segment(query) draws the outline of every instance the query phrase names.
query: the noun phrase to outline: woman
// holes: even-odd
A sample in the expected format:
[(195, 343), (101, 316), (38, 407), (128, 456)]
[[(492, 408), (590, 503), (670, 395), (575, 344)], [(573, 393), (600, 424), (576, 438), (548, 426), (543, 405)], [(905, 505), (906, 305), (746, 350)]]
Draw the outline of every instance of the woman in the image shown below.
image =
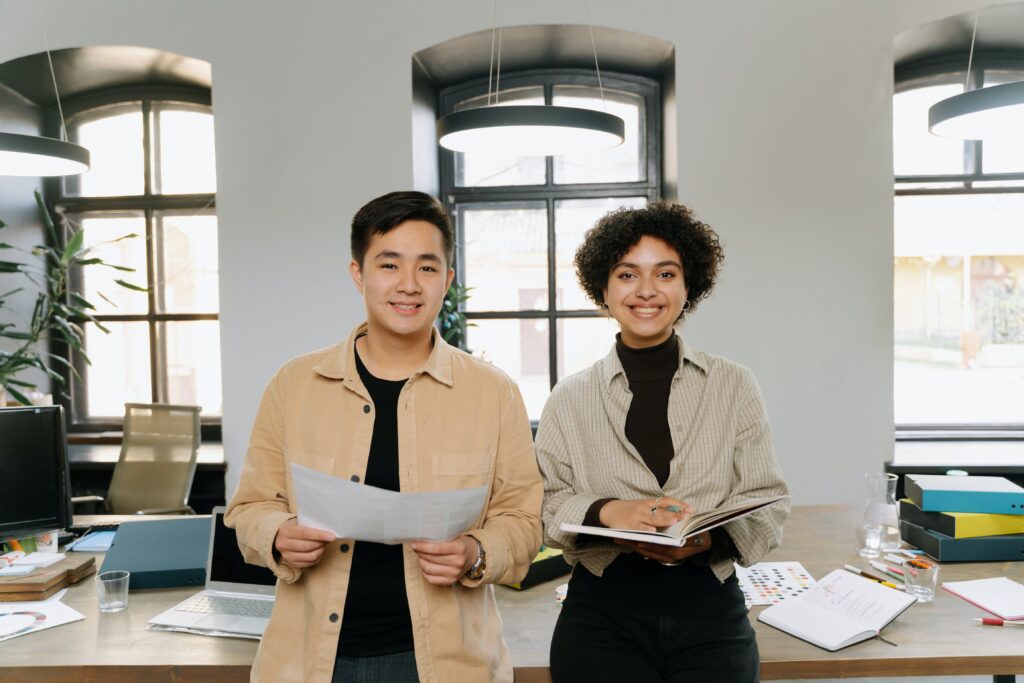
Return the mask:
[(547, 545), (563, 549), (574, 570), (551, 643), (551, 670), (554, 681), (758, 681), (760, 672), (757, 646), (733, 569), (733, 560), (749, 566), (779, 543), (788, 505), (784, 502), (700, 535), (680, 548), (578, 535), (560, 530), (563, 523), (647, 530), (670, 525), (691, 511), (707, 510), (748, 498), (787, 493), (786, 486), (774, 458), (764, 403), (751, 372), (734, 362), (693, 349), (676, 335), (676, 327), (711, 291), (724, 256), (716, 234), (683, 206), (664, 203), (606, 214), (587, 234), (575, 257), (578, 280), (588, 296), (620, 325), (615, 346), (603, 360), (557, 384), (545, 407), (535, 441), (545, 485), (543, 517)]

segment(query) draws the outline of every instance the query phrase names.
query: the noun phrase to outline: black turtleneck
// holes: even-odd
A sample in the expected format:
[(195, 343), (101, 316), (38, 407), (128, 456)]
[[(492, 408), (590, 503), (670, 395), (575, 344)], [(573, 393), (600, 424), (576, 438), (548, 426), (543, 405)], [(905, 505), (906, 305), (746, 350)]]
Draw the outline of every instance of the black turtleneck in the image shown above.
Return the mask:
[(621, 335), (617, 335), (616, 351), (624, 370), (633, 397), (626, 417), (625, 434), (656, 478), (660, 487), (668, 480), (670, 465), (674, 452), (668, 420), (668, 403), (672, 380), (679, 366), (679, 350), (678, 337), (673, 333), (666, 341), (652, 347), (637, 349), (626, 346), (621, 339)]
[[(667, 340), (653, 347), (638, 349), (629, 347), (622, 342), (621, 335), (617, 335), (616, 351), (624, 370), (632, 397), (625, 424), (625, 434), (662, 487), (667, 481), (674, 452), (668, 420), (668, 403), (672, 379), (679, 366), (679, 344), (677, 335), (672, 334)], [(604, 504), (614, 499), (610, 498), (596, 501), (588, 510), (583, 523), (592, 526), (600, 526), (599, 513)]]

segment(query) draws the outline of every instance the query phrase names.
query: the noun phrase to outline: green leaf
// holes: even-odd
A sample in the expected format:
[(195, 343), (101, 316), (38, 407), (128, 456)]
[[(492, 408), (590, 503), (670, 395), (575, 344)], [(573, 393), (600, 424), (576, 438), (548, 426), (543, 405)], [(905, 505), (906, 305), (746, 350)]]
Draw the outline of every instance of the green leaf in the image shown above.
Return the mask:
[(0, 332), (0, 336), (6, 337), (12, 339), (27, 340), (31, 340), (34, 338), (32, 336), (26, 333), (14, 331), (4, 331)]
[(35, 191), (34, 194), (39, 212), (42, 219), (48, 235), (52, 244), (58, 244), (59, 242), (55, 226), (51, 216), (39, 191)]
[(5, 384), (6, 389), (9, 394), (22, 405), (26, 406), (31, 405), (31, 401), (22, 393), (9, 384)]
[(9, 291), (1, 295), (0, 296), (0, 300), (4, 299), (17, 293), (23, 291), (24, 287), (19, 287)]
[(16, 248), (11, 245), (6, 243), (0, 243), (0, 249), (11, 249)]
[(24, 381), (11, 378), (8, 378), (5, 383), (28, 388), (33, 389), (37, 388), (37, 385), (29, 382)]
[(84, 230), (79, 230), (71, 235), (67, 243), (61, 256), (61, 264), (69, 264), (75, 256), (81, 251), (84, 238)]
[(73, 302), (79, 307), (83, 309), (88, 309), (95, 310), (95, 306), (81, 295), (75, 292), (70, 292), (70, 296)]
[(139, 237), (139, 235), (135, 233), (130, 233), (117, 238), (113, 240), (109, 241), (109, 243), (114, 243), (128, 239), (134, 239)]
[(140, 287), (138, 286), (120, 279), (116, 279), (115, 283), (125, 288), (135, 291), (144, 292), (144, 293), (149, 291), (148, 288)]
[(94, 258), (84, 259), (78, 258), (74, 259), (74, 264), (81, 266), (85, 266), (97, 264), (103, 264), (103, 259), (96, 257)]
[(14, 262), (4, 261), (0, 261), (0, 273), (11, 273), (22, 272), (21, 268), (25, 264)]
[(102, 262), (98, 265), (100, 265), (121, 271), (128, 272), (136, 272), (136, 268), (118, 265)]

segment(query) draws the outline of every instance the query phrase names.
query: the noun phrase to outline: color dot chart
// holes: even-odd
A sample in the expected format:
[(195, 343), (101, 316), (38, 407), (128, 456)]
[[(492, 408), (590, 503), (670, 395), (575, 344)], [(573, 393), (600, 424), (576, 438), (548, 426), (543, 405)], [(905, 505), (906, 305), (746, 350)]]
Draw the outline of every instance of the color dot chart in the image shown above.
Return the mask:
[(800, 562), (761, 562), (746, 568), (736, 565), (736, 574), (748, 608), (753, 605), (768, 605), (780, 602), (788, 598), (798, 596), (808, 590), (817, 583)]

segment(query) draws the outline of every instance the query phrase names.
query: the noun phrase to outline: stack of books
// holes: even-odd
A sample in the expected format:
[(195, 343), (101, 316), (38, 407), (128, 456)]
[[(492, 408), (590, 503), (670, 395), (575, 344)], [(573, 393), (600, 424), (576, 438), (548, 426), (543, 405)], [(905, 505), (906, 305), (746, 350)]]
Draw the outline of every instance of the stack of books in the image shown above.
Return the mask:
[(955, 476), (907, 474), (905, 478), (904, 489), (908, 498), (899, 502), (901, 538), (939, 561), (1008, 561), (1024, 559), (1024, 489), (1003, 477), (983, 476)]

